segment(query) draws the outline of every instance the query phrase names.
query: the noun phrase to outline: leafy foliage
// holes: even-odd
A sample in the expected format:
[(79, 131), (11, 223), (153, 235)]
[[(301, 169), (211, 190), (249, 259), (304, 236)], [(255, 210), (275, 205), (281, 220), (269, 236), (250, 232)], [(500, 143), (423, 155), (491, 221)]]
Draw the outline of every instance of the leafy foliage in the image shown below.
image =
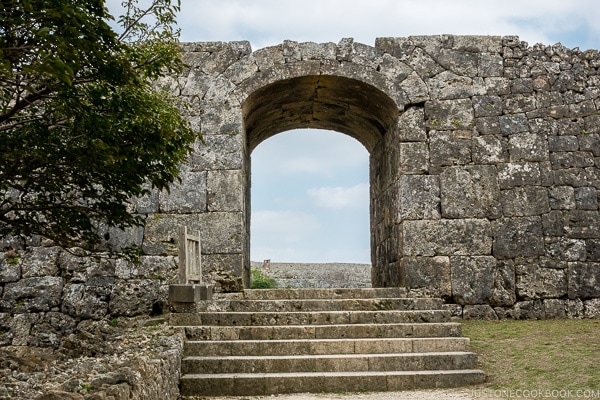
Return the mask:
[(273, 279), (266, 276), (260, 270), (253, 269), (251, 272), (251, 286), (250, 284), (251, 289), (268, 289), (276, 287), (276, 281)]
[(118, 29), (110, 26), (115, 23), (102, 0), (6, 0), (0, 10), (0, 236), (21, 236), (42, 235), (65, 247), (78, 245), (92, 250), (101, 242), (97, 227), (101, 225), (124, 228), (142, 224), (142, 218), (131, 213), (130, 198), (148, 193), (150, 188), (165, 189), (177, 178), (180, 164), (190, 151), (190, 145), (197, 136), (181, 115), (175, 98), (152, 87), (159, 78), (181, 71), (183, 64), (179, 57), (175, 16), (180, 3), (171, 4), (171, 0), (151, 0), (142, 8), (136, 0), (123, 1), (124, 14), (118, 20)]

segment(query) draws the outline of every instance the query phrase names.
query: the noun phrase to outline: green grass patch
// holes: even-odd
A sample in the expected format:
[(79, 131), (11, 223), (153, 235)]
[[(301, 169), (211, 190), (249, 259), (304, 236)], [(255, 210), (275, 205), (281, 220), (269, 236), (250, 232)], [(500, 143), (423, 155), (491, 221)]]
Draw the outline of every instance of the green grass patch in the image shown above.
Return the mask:
[[(496, 390), (518, 390), (569, 391), (588, 390), (600, 395), (600, 320), (561, 320), (519, 321), (508, 320), (504, 321), (463, 321), (463, 335), (471, 339), (471, 349), (478, 353), (479, 367), (485, 371), (488, 377), (486, 388)], [(562, 398), (559, 396), (543, 398)]]
[(251, 272), (251, 286), (250, 284), (251, 289), (268, 289), (276, 287), (276, 281), (273, 279), (266, 276), (260, 270), (253, 269)]

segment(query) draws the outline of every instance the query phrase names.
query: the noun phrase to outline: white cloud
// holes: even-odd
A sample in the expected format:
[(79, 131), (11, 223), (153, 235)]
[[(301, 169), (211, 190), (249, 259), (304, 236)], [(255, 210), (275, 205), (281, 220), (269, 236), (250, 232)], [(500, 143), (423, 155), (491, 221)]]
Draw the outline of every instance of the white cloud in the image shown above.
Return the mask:
[(360, 183), (351, 187), (329, 187), (313, 188), (308, 190), (307, 193), (315, 202), (317, 206), (324, 208), (337, 209), (345, 209), (352, 208), (352, 209), (368, 207), (369, 197), (369, 183)]

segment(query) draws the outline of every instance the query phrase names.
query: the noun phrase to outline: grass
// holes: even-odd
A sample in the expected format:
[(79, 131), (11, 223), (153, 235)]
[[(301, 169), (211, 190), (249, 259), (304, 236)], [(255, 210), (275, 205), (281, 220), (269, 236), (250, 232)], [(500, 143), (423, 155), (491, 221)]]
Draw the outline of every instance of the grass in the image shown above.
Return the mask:
[(265, 275), (260, 270), (252, 269), (251, 272), (251, 283), (250, 285), (251, 289), (268, 289), (276, 287), (276, 282), (274, 279), (270, 278)]
[(504, 321), (463, 321), (463, 335), (471, 339), (471, 348), (478, 354), (479, 366), (489, 376), (483, 388), (498, 391), (518, 390), (525, 391), (538, 390), (555, 393), (572, 391), (572, 397), (548, 396), (542, 398), (577, 398), (573, 393), (579, 390), (595, 391), (596, 398), (600, 398), (600, 320), (563, 320), (517, 321), (508, 320)]

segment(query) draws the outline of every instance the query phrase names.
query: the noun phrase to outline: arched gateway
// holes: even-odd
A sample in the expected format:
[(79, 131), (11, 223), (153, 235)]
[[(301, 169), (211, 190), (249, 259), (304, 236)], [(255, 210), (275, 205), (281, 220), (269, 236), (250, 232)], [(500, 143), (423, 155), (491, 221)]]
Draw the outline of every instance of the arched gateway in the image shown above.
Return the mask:
[(201, 231), (203, 267), (206, 279), (229, 290), (241, 290), (249, 274), (250, 152), (262, 141), (284, 130), (312, 127), (339, 131), (358, 139), (370, 152), (372, 286), (405, 286), (464, 305), (495, 307), (497, 313), (520, 302), (544, 301), (547, 313), (565, 313), (572, 301), (600, 297), (600, 287), (587, 282), (600, 282), (600, 221), (598, 206), (600, 139), (600, 84), (598, 51), (569, 50), (560, 45), (530, 47), (516, 37), (430, 36), (377, 39), (374, 48), (345, 38), (338, 45), (288, 42), (252, 52), (248, 42), (183, 44), (183, 56), (188, 67), (181, 76), (168, 83), (190, 106), (185, 114), (205, 137), (183, 168), (182, 183), (171, 191), (138, 201), (138, 212), (148, 214), (143, 240), (145, 255), (175, 255), (174, 226), (182, 224)]

